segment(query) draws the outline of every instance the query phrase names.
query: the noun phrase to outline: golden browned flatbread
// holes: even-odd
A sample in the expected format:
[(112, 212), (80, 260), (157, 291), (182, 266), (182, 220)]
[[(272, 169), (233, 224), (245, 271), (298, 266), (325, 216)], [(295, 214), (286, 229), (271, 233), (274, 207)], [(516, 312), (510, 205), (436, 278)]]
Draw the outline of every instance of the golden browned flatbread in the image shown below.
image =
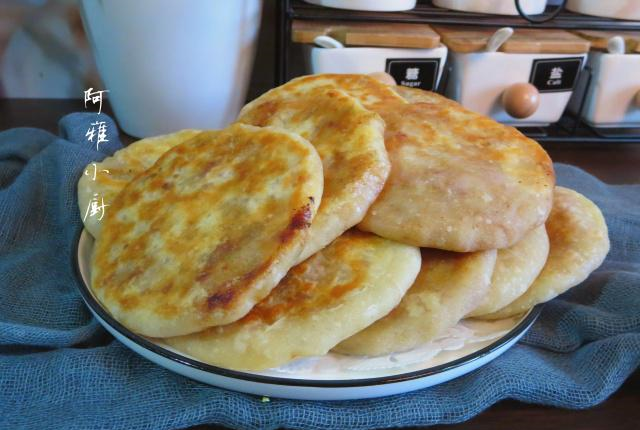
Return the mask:
[(537, 304), (546, 302), (585, 280), (603, 261), (609, 250), (608, 230), (603, 215), (595, 204), (581, 194), (563, 187), (556, 187), (554, 195), (554, 205), (546, 225), (550, 243), (549, 257), (541, 273), (524, 294), (503, 308), (481, 318), (492, 319), (504, 318), (524, 312)]
[(260, 302), (242, 319), (232, 324), (211, 328), (191, 335), (164, 339), (167, 344), (202, 361), (224, 367), (243, 370), (259, 370), (284, 364), (295, 358), (325, 354), (340, 341), (352, 335), (388, 313), (401, 299), (414, 280), (420, 268), (420, 253), (418, 249), (355, 230), (347, 232), (315, 255), (293, 268), (267, 298)]
[(375, 356), (408, 350), (441, 336), (449, 328), (453, 326), (477, 305), (477, 303), (488, 291), (496, 259), (496, 250), (491, 250), (472, 253), (459, 253), (429, 249), (422, 249), (422, 265), (419, 275), (398, 306), (386, 316), (353, 336), (343, 341), (333, 351), (345, 354)]
[(544, 223), (550, 210), (555, 177), (551, 161), (546, 152), (534, 141), (524, 136), (515, 129), (465, 109), (458, 104), (434, 93), (397, 87), (397, 91), (409, 98), (410, 104), (392, 104), (376, 109), (386, 122), (385, 141), (392, 167), (390, 175), (382, 192), (358, 227), (385, 237), (413, 245), (463, 252), (509, 247), (519, 241), (528, 232)]
[(358, 99), (367, 109), (375, 111), (391, 104), (406, 104), (405, 100), (394, 91), (394, 87), (389, 86), (372, 76), (359, 74), (318, 74), (314, 75), (305, 76), (294, 79), (285, 84), (270, 91), (265, 94), (274, 93), (303, 94), (311, 89), (324, 88), (337, 88)]
[(496, 264), (492, 277), (490, 289), (484, 298), (474, 310), (466, 316), (470, 317), (476, 317), (497, 311), (515, 300), (525, 292), (537, 277), (546, 263), (549, 252), (549, 240), (544, 226), (540, 226), (530, 232), (521, 240), (511, 247), (498, 250)]
[(323, 84), (315, 88), (312, 83), (300, 88), (300, 84), (307, 81), (302, 77), (266, 93), (243, 108), (237, 121), (258, 126), (275, 126), (301, 135), (312, 143), (322, 159), (324, 172), (324, 190), (322, 202), (309, 232), (309, 240), (298, 260), (302, 261), (328, 244), (349, 228), (361, 221), (369, 207), (381, 190), (388, 175), (390, 167), (384, 145), (384, 123), (378, 115), (364, 108), (358, 100), (343, 91)]
[(117, 195), (131, 180), (154, 164), (166, 151), (198, 134), (199, 130), (183, 130), (171, 134), (142, 139), (118, 151), (112, 156), (106, 158), (100, 162), (91, 163), (87, 165), (78, 183), (78, 201), (80, 213), (85, 227), (95, 239), (99, 237), (102, 224), (102, 220), (98, 214), (87, 212), (94, 198), (102, 204), (112, 205)]
[(224, 130), (203, 132), (168, 151), (151, 167), (127, 185), (106, 211), (102, 231), (95, 244), (92, 265), (92, 290), (108, 311), (119, 321), (134, 331), (148, 336), (161, 337), (187, 334), (212, 326), (230, 323), (242, 317), (278, 283), (294, 263), (303, 247), (307, 232), (321, 198), (323, 181), (321, 160), (312, 145), (299, 136), (279, 130), (241, 125), (234, 125)]

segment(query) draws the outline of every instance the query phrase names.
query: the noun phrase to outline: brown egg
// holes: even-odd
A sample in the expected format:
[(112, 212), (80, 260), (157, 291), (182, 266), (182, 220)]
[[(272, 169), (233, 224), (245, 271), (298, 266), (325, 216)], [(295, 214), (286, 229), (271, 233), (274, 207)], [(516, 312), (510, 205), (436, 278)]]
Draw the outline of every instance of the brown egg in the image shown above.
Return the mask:
[(512, 85), (504, 91), (502, 98), (502, 102), (506, 112), (511, 116), (515, 118), (522, 119), (529, 117), (535, 113), (539, 106), (540, 102), (540, 97), (538, 89), (530, 83), (517, 83)]
[(384, 72), (375, 72), (368, 75), (372, 77), (387, 85), (393, 86), (397, 85), (396, 81), (395, 80), (391, 75)]

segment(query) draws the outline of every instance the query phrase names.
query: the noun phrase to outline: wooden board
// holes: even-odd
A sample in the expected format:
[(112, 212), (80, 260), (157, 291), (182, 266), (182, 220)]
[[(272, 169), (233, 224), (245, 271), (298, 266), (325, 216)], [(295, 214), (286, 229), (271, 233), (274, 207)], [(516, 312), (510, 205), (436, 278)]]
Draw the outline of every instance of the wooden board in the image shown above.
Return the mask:
[(340, 22), (294, 20), (292, 26), (292, 42), (312, 44), (317, 36), (324, 35), (330, 36), (348, 46), (368, 46), (414, 48), (422, 48), (427, 49), (437, 47), (440, 43), (440, 36), (427, 24), (383, 23)]
[[(499, 51), (510, 53), (554, 53), (581, 54), (589, 51), (590, 42), (572, 33), (562, 30), (551, 30), (515, 29), (514, 33), (509, 40), (502, 45)], [(439, 26), (434, 28), (440, 35), (444, 44), (452, 51), (461, 53), (480, 52), (484, 51), (490, 38), (498, 28), (485, 28), (458, 26)]]
[(576, 30), (575, 33), (591, 42), (591, 48), (600, 51), (607, 51), (608, 40), (615, 36), (621, 36), (625, 39), (626, 45), (626, 52), (640, 52), (640, 32), (626, 32), (583, 30)]

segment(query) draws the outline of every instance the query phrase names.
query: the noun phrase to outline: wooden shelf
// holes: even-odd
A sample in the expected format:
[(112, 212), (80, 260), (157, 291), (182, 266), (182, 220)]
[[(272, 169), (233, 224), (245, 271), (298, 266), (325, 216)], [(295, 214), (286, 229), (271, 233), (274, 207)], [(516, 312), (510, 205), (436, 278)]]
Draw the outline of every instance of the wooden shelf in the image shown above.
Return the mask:
[[(467, 25), (489, 27), (499, 27), (508, 26), (516, 28), (563, 29), (569, 30), (578, 29), (616, 31), (640, 31), (640, 22), (619, 20), (582, 15), (566, 11), (562, 11), (554, 18), (542, 23), (532, 23), (519, 16), (509, 16), (482, 14), (449, 10), (435, 7), (428, 1), (420, 1), (413, 10), (401, 12), (384, 12), (354, 11), (328, 8), (310, 4), (300, 0), (282, 0), (279, 4), (279, 14), (277, 58), (277, 84), (281, 84), (289, 80), (288, 69), (291, 42), (291, 27), (293, 20), (406, 23), (417, 23), (437, 25)], [(575, 126), (575, 119), (566, 114), (558, 124), (542, 128), (522, 128), (523, 133), (542, 143), (558, 144), (581, 143), (585, 144), (614, 143), (621, 144), (640, 143), (640, 129), (623, 131), (617, 134), (609, 130), (596, 130), (581, 121)], [(536, 21), (551, 17), (557, 6), (549, 6), (544, 14), (533, 16)]]

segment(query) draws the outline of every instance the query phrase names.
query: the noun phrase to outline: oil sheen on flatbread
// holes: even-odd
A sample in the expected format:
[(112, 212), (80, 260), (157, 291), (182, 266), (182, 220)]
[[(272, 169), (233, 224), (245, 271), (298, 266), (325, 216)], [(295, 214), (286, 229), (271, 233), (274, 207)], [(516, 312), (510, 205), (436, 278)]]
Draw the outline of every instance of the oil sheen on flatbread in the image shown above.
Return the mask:
[(458, 104), (434, 93), (397, 87), (401, 95), (410, 94), (410, 104), (390, 104), (376, 110), (386, 122), (385, 142), (391, 163), (391, 172), (382, 192), (358, 227), (385, 237), (413, 245), (462, 252), (503, 248), (513, 245), (531, 230), (544, 223), (550, 211), (555, 177), (551, 161), (546, 152), (534, 141), (524, 136), (514, 128), (506, 126), (465, 109)]
[(103, 220), (98, 216), (87, 216), (87, 210), (93, 198), (98, 196), (105, 205), (112, 205), (119, 192), (135, 177), (149, 168), (168, 150), (198, 134), (200, 130), (184, 130), (171, 134), (147, 138), (137, 141), (118, 151), (113, 155), (99, 162), (91, 163), (85, 167), (84, 173), (78, 183), (78, 201), (80, 213), (85, 227), (94, 238), (99, 238)]
[[(268, 92), (243, 108), (237, 121), (258, 126), (275, 126), (296, 133), (309, 140), (315, 147), (322, 159), (325, 177), (323, 199), (315, 219), (310, 228), (310, 238), (299, 259), (304, 260), (328, 244), (349, 228), (360, 222), (371, 204), (379, 194), (388, 176), (390, 167), (384, 144), (384, 123), (377, 114), (364, 108), (360, 102), (345, 91), (326, 84), (326, 79), (299, 78)], [(372, 88), (377, 88), (377, 83), (369, 83)]]
[(422, 249), (422, 266), (415, 281), (398, 306), (386, 316), (360, 332), (338, 344), (334, 351), (340, 353), (354, 355), (374, 356), (409, 350), (443, 335), (446, 330), (454, 325), (475, 307), (477, 303), (488, 291), (496, 259), (496, 250), (467, 253), (459, 253), (430, 249)]
[(524, 294), (540, 273), (547, 260), (549, 252), (549, 241), (544, 224), (531, 231), (521, 240), (511, 247), (498, 250), (496, 264), (492, 277), (490, 289), (484, 298), (480, 301), (478, 305), (467, 317), (476, 317), (494, 312), (502, 308)]
[(297, 259), (306, 240), (307, 232), (321, 198), (323, 181), (321, 160), (312, 145), (301, 137), (279, 130), (241, 125), (235, 125), (221, 131), (203, 132), (166, 153), (150, 168), (127, 185), (106, 213), (101, 235), (96, 241), (92, 263), (92, 288), (96, 296), (116, 319), (134, 331), (148, 336), (161, 337), (187, 334), (212, 326), (230, 323), (242, 317), (278, 283)]
[(190, 335), (164, 339), (168, 345), (207, 363), (239, 370), (259, 370), (278, 366), (300, 357), (325, 354), (340, 341), (352, 335), (387, 314), (401, 299), (414, 280), (420, 268), (420, 253), (417, 248), (387, 240), (368, 233), (352, 230), (342, 235), (324, 249), (290, 270), (288, 274), (266, 299), (257, 304), (244, 318), (232, 324), (212, 328)]
[(549, 257), (541, 273), (523, 295), (496, 312), (480, 317), (484, 319), (499, 319), (519, 314), (540, 303), (546, 302), (582, 282), (597, 268), (601, 265), (610, 248), (607, 225), (599, 208), (589, 199), (577, 192), (563, 187), (556, 187), (553, 208), (546, 225), (550, 243)]

